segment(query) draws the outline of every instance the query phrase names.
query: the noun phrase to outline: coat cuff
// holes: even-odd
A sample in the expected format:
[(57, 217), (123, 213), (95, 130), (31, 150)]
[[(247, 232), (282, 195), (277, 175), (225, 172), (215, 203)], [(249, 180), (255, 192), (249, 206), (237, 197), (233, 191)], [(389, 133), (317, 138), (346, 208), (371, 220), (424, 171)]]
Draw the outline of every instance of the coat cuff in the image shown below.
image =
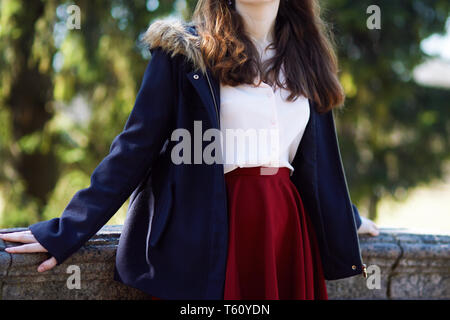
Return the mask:
[(56, 259), (58, 265), (62, 264), (73, 252), (70, 252), (67, 244), (63, 241), (62, 237), (58, 237), (57, 241), (55, 241), (55, 237), (58, 233), (60, 218), (55, 218), (50, 220), (38, 222), (29, 226), (28, 228), (39, 243), (47, 250), (50, 255)]

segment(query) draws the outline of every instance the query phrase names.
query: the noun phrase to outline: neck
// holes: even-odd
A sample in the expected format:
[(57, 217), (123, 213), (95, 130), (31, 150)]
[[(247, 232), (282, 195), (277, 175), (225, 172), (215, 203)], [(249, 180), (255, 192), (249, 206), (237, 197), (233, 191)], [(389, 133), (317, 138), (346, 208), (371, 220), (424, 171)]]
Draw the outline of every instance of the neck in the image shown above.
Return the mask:
[(270, 0), (249, 2), (236, 0), (236, 4), (235, 6), (236, 10), (243, 19), (245, 29), (250, 38), (259, 46), (263, 46), (273, 41), (274, 37), (273, 31), (278, 10), (280, 0)]

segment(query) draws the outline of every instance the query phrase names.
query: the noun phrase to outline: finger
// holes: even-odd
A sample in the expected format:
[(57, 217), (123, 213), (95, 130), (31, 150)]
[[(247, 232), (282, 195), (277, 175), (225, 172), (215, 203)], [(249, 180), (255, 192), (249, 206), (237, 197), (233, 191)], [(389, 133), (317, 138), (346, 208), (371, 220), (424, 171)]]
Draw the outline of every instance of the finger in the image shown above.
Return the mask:
[(6, 251), (9, 253), (26, 253), (43, 252), (47, 252), (47, 251), (43, 246), (38, 243), (29, 243), (31, 244), (26, 244), (18, 246), (5, 248), (5, 252)]
[(4, 233), (0, 233), (0, 236), (6, 235), (14, 233), (19, 234), (23, 233), (27, 233), (31, 234), (31, 230), (25, 230), (21, 231), (12, 232)]
[(379, 231), (377, 227), (375, 225), (371, 227), (370, 230), (370, 234), (373, 236), (377, 236), (379, 235)]
[(31, 243), (37, 242), (37, 241), (34, 236), (30, 233), (32, 232), (12, 232), (14, 233), (10, 233), (2, 234), (1, 237), (2, 240), (12, 242)]
[(30, 230), (27, 230), (23, 231), (14, 232), (6, 233), (0, 233), (0, 239), (3, 239), (11, 237), (11, 235), (16, 235), (31, 234), (31, 231)]
[(53, 268), (57, 265), (57, 260), (53, 257), (50, 258), (46, 260), (41, 264), (39, 266), (37, 270), (39, 272), (44, 272)]

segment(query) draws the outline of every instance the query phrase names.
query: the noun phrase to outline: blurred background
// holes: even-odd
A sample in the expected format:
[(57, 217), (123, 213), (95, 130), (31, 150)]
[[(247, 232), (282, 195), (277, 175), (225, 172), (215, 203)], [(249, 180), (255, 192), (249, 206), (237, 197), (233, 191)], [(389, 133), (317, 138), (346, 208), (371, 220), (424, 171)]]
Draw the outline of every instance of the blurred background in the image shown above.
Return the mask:
[[(22, 226), (59, 216), (75, 192), (89, 186), (91, 173), (108, 152), (112, 141), (122, 130), (133, 105), (150, 54), (140, 42), (143, 32), (154, 19), (171, 15), (188, 20), (195, 5), (196, 0), (82, 0), (77, 1), (37, 0), (0, 0), (0, 228)], [(375, 220), (381, 227), (403, 227), (425, 232), (450, 233), (450, 2), (446, 0), (391, 0), (375, 1), (322, 0), (324, 18), (332, 25), (340, 61), (340, 77), (347, 96), (345, 107), (335, 114), (342, 156), (352, 200), (363, 215)], [(366, 23), (370, 15), (365, 12), (372, 3), (381, 7), (381, 30), (368, 30)], [(71, 30), (67, 27), (68, 7), (75, 4), (80, 8), (81, 28)], [(128, 200), (108, 223), (123, 224)]]

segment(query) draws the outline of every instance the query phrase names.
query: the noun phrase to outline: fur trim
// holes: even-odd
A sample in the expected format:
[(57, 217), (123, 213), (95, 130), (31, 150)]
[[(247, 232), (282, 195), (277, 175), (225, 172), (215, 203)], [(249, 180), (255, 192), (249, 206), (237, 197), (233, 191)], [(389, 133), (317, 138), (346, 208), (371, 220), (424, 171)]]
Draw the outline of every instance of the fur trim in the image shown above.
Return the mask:
[(160, 47), (165, 51), (171, 54), (172, 57), (178, 54), (184, 55), (193, 64), (196, 69), (200, 69), (204, 73), (206, 72), (206, 68), (200, 48), (200, 39), (198, 35), (191, 30), (188, 29), (193, 27), (192, 23), (187, 23), (177, 18), (170, 17), (156, 20), (151, 23), (144, 35), (143, 40), (149, 47), (149, 49)]

